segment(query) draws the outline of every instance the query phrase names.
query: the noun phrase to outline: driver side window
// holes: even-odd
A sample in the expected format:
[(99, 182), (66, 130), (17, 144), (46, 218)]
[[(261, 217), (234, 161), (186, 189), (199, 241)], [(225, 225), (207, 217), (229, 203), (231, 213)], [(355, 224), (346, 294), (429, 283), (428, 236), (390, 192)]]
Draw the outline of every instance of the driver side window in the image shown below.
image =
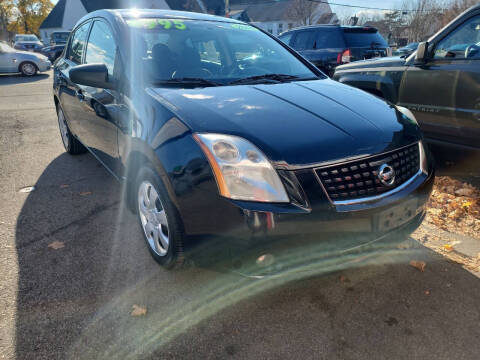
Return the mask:
[(455, 30), (437, 44), (434, 53), (434, 59), (464, 59), (469, 58), (480, 59), (480, 16), (474, 16), (461, 25)]

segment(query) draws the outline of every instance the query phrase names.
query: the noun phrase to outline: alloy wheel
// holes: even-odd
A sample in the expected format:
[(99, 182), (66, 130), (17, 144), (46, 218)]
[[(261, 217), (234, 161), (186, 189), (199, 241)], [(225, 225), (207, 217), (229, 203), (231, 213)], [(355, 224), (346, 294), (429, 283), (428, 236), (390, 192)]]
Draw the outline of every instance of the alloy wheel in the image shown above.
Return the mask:
[(166, 213), (157, 191), (153, 185), (149, 181), (145, 181), (140, 184), (138, 194), (138, 209), (142, 227), (149, 245), (154, 252), (160, 256), (164, 256), (167, 254), (169, 247), (169, 231)]

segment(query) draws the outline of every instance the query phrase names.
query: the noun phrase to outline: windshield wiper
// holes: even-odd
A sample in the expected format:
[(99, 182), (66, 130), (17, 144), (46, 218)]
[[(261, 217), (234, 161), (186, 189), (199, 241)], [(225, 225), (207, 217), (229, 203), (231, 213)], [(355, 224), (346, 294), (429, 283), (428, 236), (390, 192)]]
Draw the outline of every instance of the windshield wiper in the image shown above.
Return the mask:
[(186, 78), (179, 78), (160, 80), (156, 80), (152, 82), (156, 85), (184, 85), (188, 86), (207, 87), (211, 87), (222, 86), (223, 84), (202, 78), (184, 77)]
[(286, 82), (294, 80), (307, 80), (294, 75), (280, 74), (266, 74), (262, 75), (253, 76), (232, 81), (227, 84), (231, 85), (240, 84), (245, 84), (260, 83), (266, 80), (272, 82), (277, 83)]

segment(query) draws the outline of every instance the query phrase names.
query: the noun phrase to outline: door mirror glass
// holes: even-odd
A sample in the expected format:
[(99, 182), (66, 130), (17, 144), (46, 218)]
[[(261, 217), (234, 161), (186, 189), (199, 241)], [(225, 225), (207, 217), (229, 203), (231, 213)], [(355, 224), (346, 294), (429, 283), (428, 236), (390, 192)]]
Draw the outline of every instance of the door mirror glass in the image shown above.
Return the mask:
[(421, 42), (418, 46), (415, 59), (415, 63), (417, 64), (421, 64), (425, 62), (427, 58), (428, 42)]
[(79, 65), (72, 68), (69, 75), (72, 82), (76, 84), (98, 88), (109, 89), (114, 89), (115, 87), (113, 82), (109, 80), (108, 70), (106, 64), (86, 64), (82, 65)]

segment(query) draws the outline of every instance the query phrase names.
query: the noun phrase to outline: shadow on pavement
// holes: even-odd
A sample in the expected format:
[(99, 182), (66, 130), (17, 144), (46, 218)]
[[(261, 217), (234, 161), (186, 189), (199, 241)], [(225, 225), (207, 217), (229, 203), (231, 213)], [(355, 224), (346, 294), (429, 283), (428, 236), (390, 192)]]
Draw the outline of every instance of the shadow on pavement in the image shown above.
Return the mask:
[[(162, 269), (151, 259), (134, 216), (122, 204), (121, 187), (89, 154), (75, 157), (63, 154), (50, 163), (35, 185), (37, 189), (28, 196), (18, 218), (16, 229), (16, 242), (19, 266), (16, 323), (16, 354), (18, 359), (93, 358), (119, 359), (128, 358), (322, 358), (475, 358), (479, 351), (480, 285), (478, 279), (458, 266), (450, 263), (410, 240), (406, 249), (378, 248), (377, 253), (351, 258), (346, 266), (319, 261), (299, 262), (298, 268), (309, 271), (289, 272), (277, 277), (252, 280), (231, 273), (190, 266), (182, 270), (169, 272)], [(426, 271), (421, 272), (407, 265), (410, 258), (427, 261)], [(144, 306), (148, 312), (142, 317), (131, 317), (132, 305)], [(306, 259), (310, 256), (310, 249), (299, 250)], [(64, 246), (54, 250), (54, 244)]]
[(30, 77), (25, 77), (19, 73), (17, 74), (0, 74), (0, 86), (11, 85), (25, 83), (29, 83), (36, 82), (47, 79), (50, 76), (49, 73), (38, 73), (37, 75)]

